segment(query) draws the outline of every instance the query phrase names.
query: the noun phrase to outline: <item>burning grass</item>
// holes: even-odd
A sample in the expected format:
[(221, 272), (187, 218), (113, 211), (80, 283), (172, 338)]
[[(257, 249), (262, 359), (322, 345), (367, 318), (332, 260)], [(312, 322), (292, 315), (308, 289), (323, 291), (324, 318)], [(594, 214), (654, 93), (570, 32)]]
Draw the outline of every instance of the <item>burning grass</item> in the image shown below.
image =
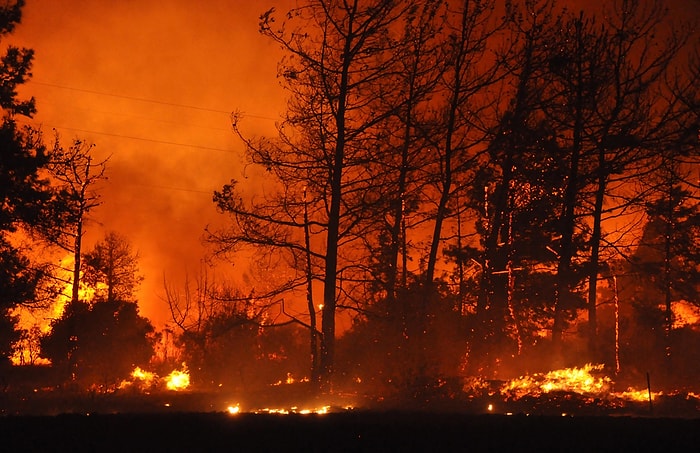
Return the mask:
[(277, 416), (319, 415), (351, 411), (417, 411), (503, 415), (572, 415), (579, 416), (626, 415), (700, 418), (700, 396), (691, 392), (665, 393), (633, 388), (617, 391), (613, 380), (604, 374), (603, 365), (587, 365), (522, 376), (506, 381), (490, 381), (475, 377), (462, 380), (462, 388), (427, 399), (425, 395), (396, 398), (377, 396), (359, 389), (336, 389), (331, 393), (318, 394), (314, 385), (305, 378), (293, 378), (250, 389), (206, 389), (201, 386), (192, 387), (187, 367), (183, 366), (164, 377), (139, 368), (134, 369), (129, 380), (124, 381), (115, 392), (101, 394), (84, 394), (56, 389), (36, 390), (2, 408), (3, 414), (42, 414), (112, 412), (220, 412), (232, 416), (247, 414), (265, 414)]

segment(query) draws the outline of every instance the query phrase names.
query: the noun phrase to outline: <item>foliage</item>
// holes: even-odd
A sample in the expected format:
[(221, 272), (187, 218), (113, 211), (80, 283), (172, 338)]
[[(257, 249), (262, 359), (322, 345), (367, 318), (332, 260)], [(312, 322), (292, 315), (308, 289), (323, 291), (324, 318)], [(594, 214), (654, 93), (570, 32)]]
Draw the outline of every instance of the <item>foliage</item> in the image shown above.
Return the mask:
[(115, 300), (106, 300), (89, 304), (85, 302), (69, 303), (61, 317), (52, 323), (51, 332), (41, 339), (42, 355), (50, 360), (54, 368), (60, 371), (66, 381), (72, 381), (85, 388), (96, 385), (105, 390), (113, 389), (121, 380), (126, 379), (136, 366), (144, 367), (148, 364), (154, 352), (154, 328), (147, 319), (139, 315), (137, 303)]
[[(12, 351), (12, 342), (17, 339), (15, 320), (11, 315), (12, 309), (18, 305), (32, 303), (36, 298), (37, 287), (45, 276), (44, 269), (32, 263), (13, 236), (18, 230), (34, 230), (46, 219), (44, 206), (53, 196), (47, 180), (41, 176), (48, 161), (47, 151), (41, 142), (39, 133), (28, 127), (19, 128), (14, 115), (30, 116), (35, 112), (34, 99), (24, 100), (18, 99), (17, 87), (27, 81), (31, 74), (33, 50), (9, 46), (0, 59), (0, 110), (2, 114), (0, 125), (0, 322), (0, 358), (5, 359)], [(24, 1), (4, 3), (0, 8), (0, 38), (12, 32), (21, 19), (21, 11)]]

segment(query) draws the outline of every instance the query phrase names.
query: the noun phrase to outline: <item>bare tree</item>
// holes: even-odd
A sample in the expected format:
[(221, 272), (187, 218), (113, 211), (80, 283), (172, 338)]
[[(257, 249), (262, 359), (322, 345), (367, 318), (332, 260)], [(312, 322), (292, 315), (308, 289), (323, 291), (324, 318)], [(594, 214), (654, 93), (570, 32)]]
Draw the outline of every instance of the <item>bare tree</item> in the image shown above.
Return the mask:
[(105, 173), (107, 159), (94, 162), (92, 152), (95, 146), (76, 138), (68, 148), (61, 146), (57, 135), (48, 167), (59, 195), (59, 202), (63, 205), (62, 222), (54, 226), (54, 230), (50, 236), (53, 242), (66, 252), (72, 253), (73, 259), (71, 302), (77, 302), (79, 298), (81, 271), (82, 243), (85, 232), (84, 228), (89, 212), (100, 204), (99, 197), (96, 186), (98, 182), (106, 179)]

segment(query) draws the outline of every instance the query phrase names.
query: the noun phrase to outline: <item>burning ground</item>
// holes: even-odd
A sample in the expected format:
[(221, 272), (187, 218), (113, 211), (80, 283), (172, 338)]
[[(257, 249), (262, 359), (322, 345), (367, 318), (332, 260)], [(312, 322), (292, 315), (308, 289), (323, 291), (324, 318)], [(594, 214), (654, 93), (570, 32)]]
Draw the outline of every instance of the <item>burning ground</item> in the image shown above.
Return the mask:
[(652, 390), (650, 383), (644, 388), (622, 387), (605, 374), (602, 365), (588, 365), (522, 376), (514, 379), (501, 381), (471, 377), (453, 381), (439, 380), (431, 390), (410, 396), (382, 396), (368, 393), (359, 383), (354, 387), (338, 388), (331, 392), (319, 393), (307, 378), (296, 379), (289, 374), (286, 380), (245, 390), (233, 391), (221, 388), (215, 390), (190, 385), (189, 371), (185, 365), (160, 378), (156, 373), (135, 368), (130, 378), (108, 393), (96, 388), (89, 391), (51, 388), (24, 388), (22, 392), (4, 392), (1, 408), (3, 415), (10, 416), (106, 413), (130, 413), (221, 412), (229, 415), (254, 414), (299, 415), (351, 412), (421, 411), (459, 414), (540, 416), (610, 416), (700, 418), (700, 394), (680, 390), (668, 392)]
[(128, 451), (134, 448), (161, 451), (185, 451), (230, 448), (268, 450), (281, 448), (308, 451), (341, 451), (375, 449), (445, 450), (482, 449), (508, 449), (550, 451), (689, 450), (700, 440), (700, 397), (691, 392), (666, 393), (645, 388), (619, 388), (599, 364), (532, 374), (501, 381), (467, 378), (460, 380), (458, 387), (445, 381), (438, 384), (433, 393), (411, 401), (371, 396), (362, 393), (360, 387), (323, 394), (315, 392), (308, 379), (291, 376), (251, 392), (205, 391), (190, 384), (188, 368), (184, 365), (164, 376), (138, 368), (112, 392), (75, 393), (37, 388), (17, 398), (2, 400), (4, 417), (0, 417), (0, 430), (5, 446), (21, 451), (83, 450)]

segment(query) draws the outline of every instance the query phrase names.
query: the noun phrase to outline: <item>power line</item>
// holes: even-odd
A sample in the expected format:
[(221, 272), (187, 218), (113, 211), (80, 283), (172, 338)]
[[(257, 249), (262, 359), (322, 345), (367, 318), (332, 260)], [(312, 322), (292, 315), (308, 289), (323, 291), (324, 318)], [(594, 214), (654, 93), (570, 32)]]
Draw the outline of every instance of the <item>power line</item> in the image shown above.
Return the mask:
[(196, 193), (200, 193), (209, 195), (213, 195), (214, 189), (206, 191), (199, 189), (194, 189), (178, 187), (167, 186), (152, 184), (136, 182), (129, 181), (121, 184), (125, 185), (129, 185), (146, 187), (174, 191), (178, 191)]
[[(129, 139), (162, 144), (191, 148), (231, 153), (237, 152), (233, 150), (206, 146), (190, 144), (161, 140), (126, 135), (113, 133), (104, 132), (85, 129), (53, 125), (46, 123), (41, 124), (57, 129), (63, 129), (86, 133), (94, 134), (112, 137)], [(18, 120), (20, 122), (36, 126), (36, 124), (28, 121)]]
[[(167, 124), (171, 124), (179, 126), (188, 126), (203, 129), (226, 132), (231, 132), (230, 128), (226, 128), (206, 126), (198, 124), (186, 123), (174, 121), (155, 118), (146, 115), (124, 112), (118, 112), (73, 106), (71, 110), (95, 113), (100, 114), (136, 118), (143, 120)], [(53, 102), (47, 102), (42, 100), (41, 105), (47, 104), (57, 106), (63, 106), (66, 104), (60, 104)]]
[[(142, 102), (158, 104), (167, 106), (197, 110), (230, 115), (231, 111), (220, 110), (210, 108), (164, 101), (139, 97), (118, 94), (95, 90), (91, 90), (82, 88), (72, 87), (60, 84), (33, 80), (29, 83), (45, 86), (68, 90), (87, 93), (132, 100)], [(277, 121), (278, 119), (261, 115), (245, 114), (242, 116), (247, 117)]]

